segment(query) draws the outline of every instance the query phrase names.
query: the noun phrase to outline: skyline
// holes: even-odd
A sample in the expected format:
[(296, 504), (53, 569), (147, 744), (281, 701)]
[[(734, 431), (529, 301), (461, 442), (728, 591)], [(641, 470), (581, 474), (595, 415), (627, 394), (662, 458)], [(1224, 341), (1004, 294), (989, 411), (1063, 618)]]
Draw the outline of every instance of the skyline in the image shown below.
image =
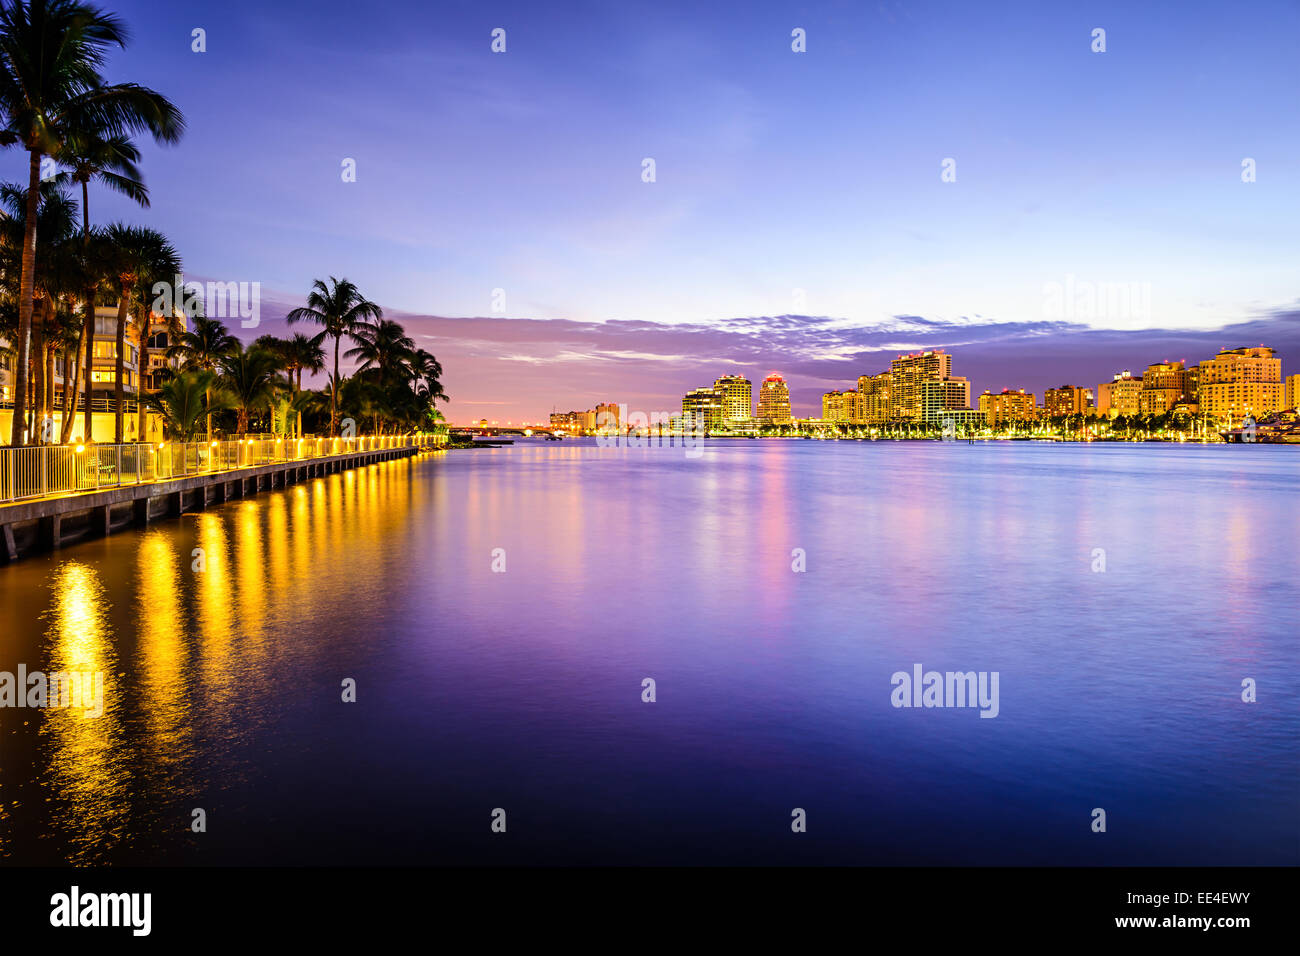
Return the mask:
[[(1300, 308), (1212, 330), (1094, 330), (1064, 323), (1025, 323), (1017, 326), (949, 325), (913, 317), (899, 317), (904, 334), (889, 328), (840, 329), (815, 316), (738, 317), (716, 326), (624, 322), (598, 323), (498, 318), (452, 318), (391, 313), (443, 360), (449, 401), (443, 409), (450, 421), (502, 420), (545, 422), (550, 412), (590, 407), (595, 401), (618, 400), (646, 409), (679, 409), (682, 394), (727, 373), (742, 374), (756, 382), (778, 371), (790, 386), (795, 417), (817, 417), (822, 393), (884, 368), (900, 353), (941, 348), (959, 355), (963, 376), (971, 380), (971, 395), (1008, 388), (1036, 392), (1069, 383), (1093, 387), (1126, 369), (1138, 374), (1148, 365), (1167, 360), (1197, 362), (1226, 348), (1265, 344), (1278, 351), (1283, 377), (1300, 372)], [(291, 300), (263, 296), (263, 315), (278, 316), (292, 306)], [(265, 318), (255, 333), (284, 334), (279, 318)]]
[[(183, 249), (190, 278), (257, 282), (291, 309), (321, 270), (350, 277), (394, 315), (426, 327), (427, 347), (447, 360), (448, 417), (537, 418), (577, 397), (685, 357), (759, 377), (780, 369), (798, 393), (817, 394), (874, 346), (884, 353), (932, 347), (1037, 351), (1059, 382), (1019, 381), (994, 355), (970, 357), (972, 388), (1042, 387), (1198, 351), (1264, 342), (1296, 355), (1295, 243), (1286, 212), (1300, 195), (1287, 161), (1300, 144), (1288, 95), (1300, 73), (1284, 41), (1300, 14), (1283, 3), (1266, 3), (1257, 16), (1226, 24), (1207, 3), (1178, 8), (1178, 18), (1101, 3), (1080, 14), (1018, 4), (978, 11), (944, 3), (849, 10), (836, 4), (592, 9), (562, 22), (519, 4), (429, 10), (405, 2), (366, 14), (334, 1), (313, 7), (311, 19), (237, 0), (216, 12), (191, 3), (156, 11), (137, 1), (114, 4), (135, 34), (130, 48), (110, 59), (106, 73), (167, 89), (189, 118), (190, 134), (175, 148), (141, 144), (154, 208), (141, 211), (102, 189), (92, 193), (97, 218), (156, 223)], [(1070, 280), (1142, 288), (1142, 307), (1108, 316), (1053, 312), (1047, 288)], [(1085, 370), (1078, 342), (1104, 343), (1133, 334), (1116, 369)], [(692, 386), (692, 371), (629, 399), (647, 404)], [(8, 150), (6, 179), (21, 179), (22, 155)], [(507, 29), (507, 52), (490, 52), (493, 28)], [(807, 30), (807, 53), (791, 51), (792, 28)], [(1088, 48), (1095, 27), (1107, 30), (1106, 53)], [(341, 182), (343, 159), (357, 160), (357, 182)], [(192, 29), (205, 29), (206, 53), (191, 52)], [(943, 159), (956, 159), (956, 182), (941, 182)], [(642, 182), (643, 158), (656, 159), (656, 182)], [(1240, 163), (1257, 162), (1257, 181), (1242, 183)], [(573, 384), (573, 393), (538, 388), (546, 380)], [(271, 308), (258, 331), (281, 332)]]

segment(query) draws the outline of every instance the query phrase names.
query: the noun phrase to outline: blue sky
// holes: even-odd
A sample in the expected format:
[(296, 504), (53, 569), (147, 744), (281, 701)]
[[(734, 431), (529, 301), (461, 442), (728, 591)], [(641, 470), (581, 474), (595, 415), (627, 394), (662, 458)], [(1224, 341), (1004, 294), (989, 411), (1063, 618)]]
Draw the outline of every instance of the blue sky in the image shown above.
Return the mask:
[[(1132, 331), (1217, 329), (1295, 307), (1299, 269), (1296, 208), (1300, 193), (1300, 6), (1263, 2), (1242, 9), (1209, 3), (476, 3), (116, 3), (112, 4), (136, 36), (108, 73), (162, 89), (185, 111), (190, 130), (178, 148), (145, 147), (153, 209), (144, 212), (100, 190), (92, 196), (92, 218), (148, 222), (172, 236), (192, 276), (256, 282), (291, 303), (318, 275), (345, 274), (387, 308), (415, 316), (633, 322), (724, 328), (732, 318), (809, 315), (855, 330), (898, 327), (897, 315), (951, 325), (959, 375), (963, 327), (1065, 320), (1073, 327)], [(514, 415), (541, 411), (572, 387), (577, 402), (585, 369), (604, 382), (610, 359), (593, 350), (547, 368), (519, 361), (517, 331), (497, 321), (502, 348), (476, 351), (473, 362), (534, 366), (528, 393), (508, 396)], [(1053, 312), (1048, 286), (1069, 281), (1144, 289), (1150, 307), (1114, 313)], [(699, 382), (677, 379), (650, 344), (640, 366), (619, 360), (619, 374), (660, 375), (666, 397)], [(889, 357), (813, 351), (808, 360), (852, 361), (877, 372)], [(448, 370), (452, 396), (470, 402), (481, 375)], [(207, 53), (191, 53), (191, 29), (206, 29)], [(807, 30), (807, 53), (791, 52), (793, 28)], [(506, 29), (506, 53), (489, 50), (494, 27)], [(8, 152), (6, 179), (23, 175), (21, 156)], [(1242, 159), (1255, 159), (1257, 182), (1241, 182)], [(357, 182), (341, 181), (343, 159), (356, 159)], [(656, 182), (642, 182), (643, 158), (656, 160)], [(956, 182), (941, 182), (943, 159), (955, 159)], [(1090, 50), (1096, 27), (1106, 30), (1106, 53)], [(504, 289), (504, 312), (493, 314), (493, 289)], [(566, 387), (533, 395), (552, 376)], [(1135, 368), (1166, 356), (1135, 354)], [(894, 350), (921, 343), (901, 333)]]

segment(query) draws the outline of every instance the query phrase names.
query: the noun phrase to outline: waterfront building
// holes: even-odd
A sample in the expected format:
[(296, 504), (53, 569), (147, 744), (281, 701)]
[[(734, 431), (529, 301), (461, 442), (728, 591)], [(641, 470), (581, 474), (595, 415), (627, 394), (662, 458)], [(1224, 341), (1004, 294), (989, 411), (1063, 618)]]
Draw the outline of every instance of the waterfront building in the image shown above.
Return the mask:
[(1199, 394), (1201, 411), (1215, 420), (1226, 420), (1233, 425), (1238, 424), (1248, 415), (1258, 418), (1282, 408), (1284, 395), (1281, 377), (1281, 362), (1272, 348), (1260, 346), (1225, 349), (1214, 358), (1200, 363)]
[(1026, 393), (1023, 389), (1015, 390), (1005, 389), (999, 393), (984, 392), (980, 397), (979, 411), (984, 415), (984, 420), (988, 426), (995, 428), (1007, 423), (1033, 421), (1037, 416), (1036, 396), (1032, 393)]
[(593, 430), (608, 434), (618, 433), (621, 431), (620, 410), (617, 403), (607, 402), (596, 406), (594, 415), (595, 419)]
[(686, 428), (703, 428), (707, 431), (717, 431), (723, 423), (724, 409), (723, 395), (716, 388), (707, 386), (691, 390), (682, 399), (682, 419)]
[(922, 383), (929, 381), (940, 381), (951, 378), (952, 366), (952, 356), (940, 350), (934, 350), (902, 355), (891, 362), (890, 409), (889, 418), (897, 420), (921, 420), (924, 413), (923, 404)]
[(858, 424), (862, 422), (862, 413), (861, 394), (854, 390), (850, 390), (842, 392), (841, 411), (841, 423)]
[(938, 416), (938, 421), (943, 431), (949, 433), (962, 436), (978, 433), (986, 424), (986, 415), (981, 409), (965, 408), (953, 408), (941, 411)]
[(1098, 413), (1114, 418), (1120, 416), (1131, 416), (1139, 413), (1141, 405), (1140, 397), (1143, 380), (1141, 376), (1134, 377), (1128, 369), (1114, 374), (1112, 381), (1099, 384), (1097, 388), (1096, 405)]
[(553, 430), (562, 431), (570, 435), (579, 435), (582, 430), (582, 412), (570, 411), (565, 413), (551, 412), (550, 417), (550, 425)]
[(11, 343), (0, 335), (0, 405), (6, 405), (11, 402), (13, 398), (12, 391), (15, 360), (10, 351)]
[(1180, 403), (1188, 403), (1188, 371), (1183, 361), (1151, 364), (1142, 377), (1142, 385), (1139, 397), (1139, 413), (1146, 415), (1159, 415), (1171, 411)]
[(722, 422), (727, 423), (748, 422), (752, 417), (752, 384), (747, 378), (737, 375), (726, 375), (716, 379), (713, 388), (719, 392), (722, 402)]
[(872, 376), (865, 375), (858, 377), (859, 415), (860, 421), (866, 424), (883, 424), (889, 420), (890, 410), (890, 393), (892, 377), (889, 371)]
[(937, 381), (927, 380), (921, 381), (921, 419), (927, 423), (939, 423), (941, 413), (948, 410), (970, 408), (970, 392), (968, 380), (962, 377), (948, 377)]
[(772, 373), (761, 383), (758, 407), (758, 419), (765, 424), (789, 424), (792, 420), (788, 385), (778, 373)]
[(837, 421), (841, 419), (843, 407), (843, 393), (837, 390), (833, 390), (822, 395), (822, 419), (829, 421)]
[(1053, 389), (1049, 389), (1045, 392), (1044, 403), (1044, 414), (1048, 417), (1054, 417), (1089, 413), (1095, 410), (1092, 389), (1067, 385)]
[(1285, 378), (1283, 404), (1285, 409), (1294, 410), (1300, 409), (1300, 374), (1295, 374)]

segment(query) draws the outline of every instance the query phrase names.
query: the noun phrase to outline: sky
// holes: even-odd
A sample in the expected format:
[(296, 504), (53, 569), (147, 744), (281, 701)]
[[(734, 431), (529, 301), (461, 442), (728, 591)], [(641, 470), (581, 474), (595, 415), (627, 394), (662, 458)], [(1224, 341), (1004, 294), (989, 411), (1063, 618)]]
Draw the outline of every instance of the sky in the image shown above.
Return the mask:
[[(92, 220), (148, 223), (173, 238), (191, 279), (261, 283), (260, 333), (285, 334), (282, 317), (320, 276), (348, 276), (444, 363), (449, 419), (535, 420), (609, 399), (649, 411), (679, 409), (682, 392), (728, 373), (787, 376), (797, 414), (818, 414), (821, 393), (883, 370), (899, 352), (946, 346), (973, 390), (1097, 383), (1167, 358), (1201, 361), (1219, 348), (1266, 343), (1281, 349), (1285, 373), (1300, 371), (1300, 262), (1296, 211), (1300, 193), (1299, 3), (1267, 1), (1236, 9), (1216, 3), (637, 2), (575, 3), (129, 2), (108, 4), (133, 30), (132, 45), (110, 58), (107, 75), (160, 89), (185, 113), (189, 130), (178, 147), (142, 146), (153, 206), (145, 211), (101, 189), (91, 194)], [(9, 149), (0, 178), (23, 178), (24, 157)], [(505, 53), (491, 51), (496, 28), (505, 29)], [(804, 30), (806, 51), (794, 52), (793, 30)], [(206, 51), (194, 52), (193, 30), (203, 29)], [(344, 182), (344, 161), (355, 160), (355, 182)]]

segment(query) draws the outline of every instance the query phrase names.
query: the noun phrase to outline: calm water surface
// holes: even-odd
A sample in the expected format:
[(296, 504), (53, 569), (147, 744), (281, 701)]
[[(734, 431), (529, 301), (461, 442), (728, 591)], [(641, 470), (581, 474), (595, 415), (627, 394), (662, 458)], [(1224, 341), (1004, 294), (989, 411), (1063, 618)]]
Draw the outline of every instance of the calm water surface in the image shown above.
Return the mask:
[[(88, 668), (107, 674), (105, 715), (0, 708), (0, 861), (7, 863), (425, 863), (1294, 864), (1300, 861), (1300, 507), (1300, 449), (1283, 447), (809, 442), (715, 441), (698, 460), (674, 450), (609, 450), (574, 441), (448, 453), (347, 472), (0, 568), (0, 671)], [(891, 707), (892, 673), (924, 669), (999, 672), (1000, 714), (989, 720), (972, 710)], [(808, 833), (790, 832), (794, 807), (807, 810)], [(492, 809), (507, 810), (507, 833), (490, 832)], [(207, 811), (207, 833), (189, 831), (194, 807)], [(1094, 807), (1107, 810), (1107, 833), (1090, 831)], [(1241, 702), (1241, 681), (1257, 681), (1258, 703)], [(357, 703), (340, 701), (343, 679), (356, 679)], [(644, 677), (656, 680), (657, 702), (641, 702)], [(505, 574), (492, 571), (494, 549), (504, 549)], [(803, 549), (806, 571), (792, 571), (793, 549)]]

